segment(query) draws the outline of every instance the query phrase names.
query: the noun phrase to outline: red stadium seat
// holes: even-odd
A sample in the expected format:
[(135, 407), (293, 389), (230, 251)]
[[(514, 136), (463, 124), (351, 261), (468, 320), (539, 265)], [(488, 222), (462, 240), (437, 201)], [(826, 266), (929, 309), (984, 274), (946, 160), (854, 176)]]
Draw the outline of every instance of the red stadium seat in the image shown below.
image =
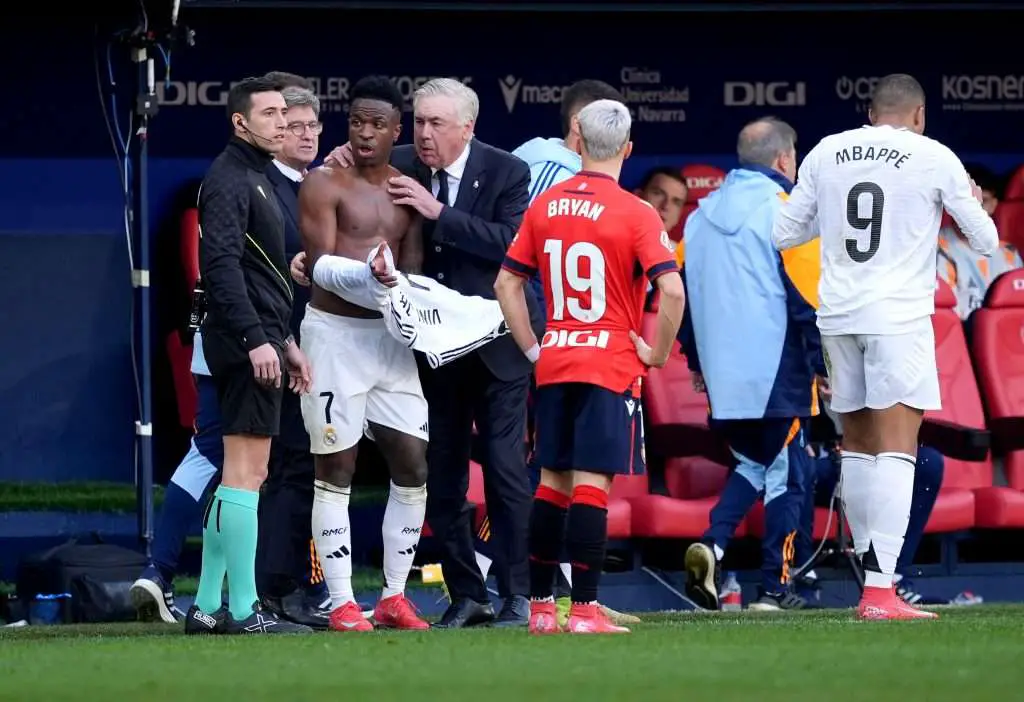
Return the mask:
[[(724, 466), (699, 457), (670, 460), (666, 466), (666, 482), (670, 496), (646, 494), (628, 498), (632, 508), (632, 536), (636, 538), (661, 539), (699, 539), (709, 526), (711, 510), (717, 502), (717, 496), (724, 484), (728, 469)], [(747, 533), (745, 523), (741, 523), (735, 536), (743, 536)]]
[(988, 417), (988, 426), (993, 436), (993, 444), (1000, 452), (1024, 449), (1024, 331), (1024, 269), (1006, 273), (994, 281), (986, 295), (984, 306), (975, 312), (972, 319), (973, 328), (972, 345)]
[[(668, 363), (661, 369), (651, 369), (643, 385), (644, 412), (647, 426), (646, 443), (648, 456), (655, 460), (698, 455), (726, 463), (731, 460), (726, 448), (708, 429), (707, 401), (706, 396), (693, 390), (685, 357), (681, 353), (679, 343), (675, 342)], [(657, 313), (645, 313), (642, 322), (642, 333), (645, 339), (653, 340), (656, 332)]]
[(670, 495), (682, 499), (699, 499), (718, 496), (724, 488), (729, 472), (729, 467), (702, 457), (685, 457), (683, 458), (671, 458), (666, 462), (665, 471), (666, 486)]
[[(198, 399), (194, 380), (191, 372), (192, 344), (185, 345), (178, 330), (170, 331), (166, 341), (166, 348), (171, 368), (177, 402), (179, 421), (182, 427), (193, 429)], [(199, 236), (198, 209), (192, 207), (182, 214), (180, 230), (180, 255), (185, 278), (183, 282), (184, 292), (190, 300), (199, 274)]]
[(976, 507), (974, 490), (992, 486), (993, 474), (980, 396), (960, 320), (954, 311), (956, 300), (951, 288), (940, 280), (937, 288), (933, 321), (943, 410), (925, 413), (926, 424), (922, 429), (922, 441), (946, 455), (943, 483), (925, 531), (931, 533), (958, 531), (971, 528), (976, 522)]
[(690, 164), (681, 168), (681, 173), (686, 183), (688, 191), (687, 200), (683, 208), (679, 223), (669, 234), (674, 241), (679, 241), (682, 237), (683, 226), (688, 216), (696, 209), (698, 201), (720, 186), (726, 174), (723, 170), (711, 165), (701, 164)]
[(1002, 199), (993, 216), (1001, 239), (1015, 246), (1020, 250), (1024, 251), (1024, 166), (1021, 166), (1010, 176)]
[[(991, 484), (991, 465), (989, 459), (990, 436), (986, 429), (978, 387), (965, 340), (962, 323), (955, 312), (956, 298), (951, 288), (943, 281), (937, 280), (933, 325), (936, 345), (936, 355), (943, 407), (939, 412), (926, 412), (921, 432), (922, 442), (935, 448), (948, 457), (962, 461), (973, 462), (976, 473), (974, 484)], [(972, 470), (970, 466), (963, 466), (963, 470)]]
[(1008, 487), (991, 487), (975, 490), (977, 526), (995, 528), (1024, 528), (1024, 451), (1017, 450), (1004, 457), (1004, 471), (1006, 475)]
[(1013, 201), (1001, 201), (997, 207), (993, 217), (1001, 240), (1013, 245), (1020, 251), (1024, 251), (1024, 200), (1015, 200)]
[(984, 306), (974, 313), (972, 343), (994, 442), (1001, 451), (1005, 451), (1004, 464), (1008, 487), (988, 487), (975, 490), (977, 523), (979, 527), (996, 528), (1024, 528), (1024, 449), (1024, 399), (1024, 271), (1019, 270), (1000, 275), (987, 292)]
[[(838, 535), (838, 526), (837, 515), (833, 514), (830, 522), (829, 515), (830, 509), (822, 507), (815, 507), (812, 535), (813, 540), (819, 541), (824, 538), (836, 539)], [(765, 531), (765, 510), (763, 502), (759, 500), (750, 511), (746, 519), (749, 534), (758, 538), (763, 538)], [(826, 536), (826, 526), (828, 526), (828, 531)]]
[(612, 540), (629, 539), (632, 535), (632, 499), (645, 496), (649, 493), (647, 475), (617, 475), (614, 479), (609, 497), (608, 510), (608, 524), (607, 528), (608, 538)]

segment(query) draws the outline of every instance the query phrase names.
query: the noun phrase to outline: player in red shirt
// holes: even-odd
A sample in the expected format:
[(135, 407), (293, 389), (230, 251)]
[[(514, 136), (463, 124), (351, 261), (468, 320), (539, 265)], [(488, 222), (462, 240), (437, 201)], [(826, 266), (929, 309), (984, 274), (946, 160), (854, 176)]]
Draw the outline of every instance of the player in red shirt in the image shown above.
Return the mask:
[[(629, 111), (621, 102), (600, 99), (581, 110), (576, 118), (581, 139), (583, 171), (539, 195), (527, 211), (494, 286), (510, 331), (523, 352), (536, 363), (536, 452), (542, 471), (530, 521), (531, 633), (559, 632), (552, 585), (564, 542), (572, 565), (572, 604), (566, 631), (577, 633), (626, 633), (628, 629), (611, 624), (596, 603), (606, 544), (608, 495), (614, 475), (642, 472), (639, 380), (650, 366), (660, 367), (666, 362), (682, 318), (683, 287), (668, 237), (654, 208), (617, 185), (623, 162), (631, 151)], [(539, 344), (529, 322), (523, 286), (539, 271), (545, 290), (548, 326)], [(661, 290), (657, 336), (651, 347), (639, 335), (646, 284), (645, 275)]]

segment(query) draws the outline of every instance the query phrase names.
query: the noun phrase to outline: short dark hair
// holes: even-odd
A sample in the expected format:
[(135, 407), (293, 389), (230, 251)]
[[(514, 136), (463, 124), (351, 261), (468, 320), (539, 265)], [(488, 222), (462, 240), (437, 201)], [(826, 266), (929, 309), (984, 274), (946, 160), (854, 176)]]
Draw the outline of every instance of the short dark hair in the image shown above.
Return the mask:
[(681, 168), (666, 166), (657, 166), (646, 172), (637, 188), (642, 191), (646, 189), (657, 176), (662, 175), (678, 181), (688, 189), (684, 176), (682, 175)]
[(379, 75), (371, 75), (360, 79), (349, 91), (350, 104), (360, 99), (381, 101), (392, 105), (397, 111), (402, 112), (404, 100), (400, 90), (387, 76)]
[(560, 110), (561, 123), (563, 136), (568, 136), (571, 130), (572, 117), (576, 115), (582, 108), (597, 100), (608, 99), (620, 102), (625, 102), (620, 92), (609, 84), (599, 80), (585, 79), (577, 82), (566, 88), (563, 92)]
[(314, 87), (313, 82), (308, 79), (297, 74), (281, 71), (270, 71), (262, 77), (276, 84), (279, 91), (289, 87), (296, 87), (312, 91)]
[(882, 114), (904, 113), (914, 109), (925, 102), (925, 93), (923, 88), (917, 80), (908, 74), (891, 74), (883, 77), (878, 80), (872, 92), (870, 109), (875, 115)]
[(277, 84), (263, 77), (249, 77), (232, 85), (228, 93), (227, 106), (228, 117), (236, 113), (241, 113), (248, 118), (252, 107), (252, 96), (257, 93), (272, 92), (281, 92)]

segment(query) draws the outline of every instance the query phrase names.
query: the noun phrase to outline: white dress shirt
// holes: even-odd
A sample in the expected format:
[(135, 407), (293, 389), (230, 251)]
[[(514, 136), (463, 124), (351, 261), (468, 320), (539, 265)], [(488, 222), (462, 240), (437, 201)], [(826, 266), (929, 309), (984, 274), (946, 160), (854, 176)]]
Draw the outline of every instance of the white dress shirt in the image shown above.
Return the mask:
[(301, 183), (304, 177), (304, 172), (301, 172), (274, 158), (273, 163), (281, 173), (294, 182)]
[[(470, 152), (470, 145), (468, 142), (462, 153), (454, 162), (444, 169), (447, 174), (448, 189), (449, 201), (445, 205), (452, 206), (455, 204)], [(438, 196), (440, 184), (437, 175), (439, 169), (431, 168), (431, 191), (435, 198)]]

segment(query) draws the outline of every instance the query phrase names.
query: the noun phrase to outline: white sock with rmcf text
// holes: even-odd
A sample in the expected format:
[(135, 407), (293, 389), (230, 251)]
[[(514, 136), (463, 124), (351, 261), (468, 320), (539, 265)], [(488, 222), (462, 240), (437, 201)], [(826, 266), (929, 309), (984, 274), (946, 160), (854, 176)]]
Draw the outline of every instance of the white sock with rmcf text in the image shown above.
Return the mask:
[(382, 526), (382, 533), (384, 553), (383, 558), (383, 567), (385, 583), (382, 593), (382, 598), (387, 598), (404, 592), (410, 570), (413, 564), (425, 517), (427, 493), (425, 485), (417, 487), (401, 487), (392, 482)]
[(314, 498), (312, 512), (312, 533), (315, 546), (321, 561), (321, 565), (334, 609), (355, 600), (351, 582), (352, 574), (351, 539), (349, 512), (350, 487), (342, 488), (317, 479), (314, 483)]

